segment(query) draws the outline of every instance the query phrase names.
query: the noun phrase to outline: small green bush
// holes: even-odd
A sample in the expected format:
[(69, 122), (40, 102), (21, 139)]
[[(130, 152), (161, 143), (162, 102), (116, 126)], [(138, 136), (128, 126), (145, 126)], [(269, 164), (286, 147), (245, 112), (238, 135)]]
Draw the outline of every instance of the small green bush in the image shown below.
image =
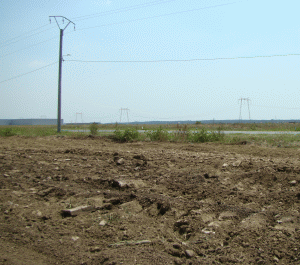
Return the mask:
[(202, 143), (210, 141), (209, 140), (209, 135), (206, 129), (203, 128), (199, 131), (195, 132), (191, 134), (190, 135), (190, 141), (193, 142), (198, 142)]
[(91, 135), (97, 135), (98, 131), (98, 125), (95, 123), (93, 123), (89, 125), (89, 128)]
[(0, 130), (0, 135), (6, 137), (12, 136), (16, 135), (16, 134), (12, 128), (6, 128), (2, 130)]
[(177, 125), (177, 131), (176, 131), (170, 136), (172, 137), (172, 141), (183, 142), (189, 141), (190, 137), (190, 131), (187, 124), (183, 124), (181, 127), (178, 123)]
[(199, 143), (220, 141), (224, 139), (224, 132), (223, 134), (220, 130), (216, 132), (215, 131), (211, 132), (209, 132), (204, 128), (201, 129), (201, 130), (190, 134), (189, 136), (189, 140), (192, 142), (197, 142)]
[(156, 131), (151, 131), (146, 133), (147, 137), (149, 137), (151, 141), (165, 141), (169, 140), (169, 135), (168, 131), (162, 129), (161, 125)]
[(130, 142), (134, 140), (138, 140), (140, 135), (139, 136), (139, 132), (135, 129), (131, 128), (128, 128), (123, 131), (122, 131), (118, 129), (114, 131), (114, 138), (116, 141), (123, 142)]
[(219, 130), (220, 131), (215, 131), (211, 132), (210, 137), (211, 141), (222, 141), (224, 139), (225, 135), (224, 133)]

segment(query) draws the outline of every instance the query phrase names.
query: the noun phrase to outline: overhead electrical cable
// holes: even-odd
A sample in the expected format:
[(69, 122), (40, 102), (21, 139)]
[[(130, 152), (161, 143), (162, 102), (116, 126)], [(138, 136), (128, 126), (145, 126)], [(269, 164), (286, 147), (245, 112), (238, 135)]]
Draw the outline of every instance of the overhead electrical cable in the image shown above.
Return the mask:
[[(177, 14), (189, 12), (196, 11), (204, 9), (219, 7), (229, 5), (236, 3), (237, 2), (233, 2), (225, 4), (224, 4), (206, 7), (202, 7), (202, 8), (188, 10), (171, 13), (148, 17), (132, 20), (107, 24), (105, 24), (97, 26), (79, 29), (76, 29), (76, 31), (80, 31), (90, 29), (107, 26), (117, 25), (127, 23), (139, 21), (156, 18), (172, 15)], [(0, 56), (0, 58), (6, 57), (7, 56), (24, 50), (40, 44), (51, 40), (55, 38), (57, 37), (54, 37), (54, 38), (48, 39), (46, 40), (35, 44), (13, 52)], [(68, 34), (72, 32), (67, 32), (64, 34)]]
[(5, 44), (1, 46), (0, 47), (0, 48), (5, 47), (18, 42), (20, 41), (31, 37), (46, 31), (53, 29), (55, 27), (50, 27), (52, 28), (49, 28), (45, 30), (43, 30), (39, 32), (33, 34), (23, 38), (19, 40), (17, 40), (13, 42), (7, 43), (9, 44)]
[[(143, 4), (125, 7), (123, 8), (113, 10), (87, 15), (72, 18), (72, 20), (77, 21), (85, 20), (101, 16), (109, 15), (121, 12), (124, 12), (133, 10), (150, 6), (176, 1), (177, 0), (167, 0), (163, 1), (159, 1), (149, 2)], [(50, 24), (47, 24), (27, 32), (21, 35), (7, 40), (1, 43), (0, 44), (0, 48), (16, 43), (20, 41), (52, 29), (53, 27), (33, 34), (29, 36), (27, 36), (26, 35), (32, 32), (42, 28), (49, 25)], [(14, 40), (21, 37), (24, 38), (11, 42), (10, 41)], [(26, 36), (27, 37), (24, 37), (22, 36)]]
[(173, 15), (180, 14), (197, 11), (207, 9), (213, 8), (230, 5), (234, 4), (237, 2), (232, 2), (230, 3), (229, 3), (217, 5), (205, 7), (193, 9), (181, 11), (170, 13), (159, 15), (147, 17), (142, 18), (138, 19), (130, 20), (119, 22), (113, 23), (90, 27), (78, 29), (76, 29), (76, 31), (80, 31), (90, 29), (106, 26), (116, 25), (121, 24), (133, 22), (141, 21), (149, 19), (158, 18)]
[(114, 14), (124, 12), (138, 9), (142, 8), (166, 3), (175, 1), (177, 0), (169, 0), (165, 1), (159, 1), (149, 2), (142, 4), (131, 6), (126, 7), (118, 9), (107, 11), (102, 12), (88, 15), (72, 18), (73, 21), (80, 21), (97, 17), (102, 16)]
[(51, 40), (59, 38), (59, 37), (56, 36), (56, 37), (51, 38), (41, 42), (34, 44), (18, 50), (4, 55), (2, 56), (0, 56), (0, 58), (6, 57), (7, 56), (18, 52), (21, 51), (28, 49), (34, 46), (36, 46), (43, 43), (47, 42)]
[(29, 72), (22, 74), (19, 75), (2, 81), (0, 81), (0, 84), (14, 79), (18, 78), (31, 73), (38, 71), (42, 69), (58, 63), (59, 62), (56, 62), (49, 64), (45, 66), (39, 68)]
[(24, 37), (23, 36), (28, 34), (32, 32), (47, 26), (49, 26), (49, 24), (46, 24), (42, 26), (37, 28), (24, 33), (23, 34), (12, 38), (4, 41), (5, 42), (0, 43), (0, 45), (1, 45), (7, 42), (11, 41), (20, 37)]
[[(196, 59), (192, 59), (172, 60), (163, 60), (143, 61), (93, 61), (73, 60), (64, 60), (64, 62), (73, 62), (94, 63), (150, 63), (171, 62), (184, 62), (203, 61), (207, 61), (226, 60), (245, 59), (266, 58), (279, 57), (296, 56), (300, 56), (300, 54), (287, 54), (283, 55), (274, 55), (258, 56), (238, 57), (208, 58)], [(20, 77), (39, 70), (41, 69), (49, 66), (54, 64), (56, 63), (51, 63), (53, 64), (50, 64), (30, 72), (16, 76), (6, 80), (0, 82), (1, 83)]]
[(246, 59), (265, 58), (280, 57), (295, 56), (299, 56), (300, 54), (286, 54), (282, 55), (268, 55), (260, 56), (262, 55), (257, 56), (253, 56), (233, 57), (225, 57), (207, 58), (187, 59), (176, 59), (156, 60), (138, 60), (134, 61), (134, 60), (123, 61), (119, 60), (115, 61), (109, 61), (101, 60), (97, 61), (77, 60), (64, 60), (67, 62), (73, 62), (92, 63), (151, 63), (170, 62), (184, 62), (203, 61), (208, 61), (227, 60)]

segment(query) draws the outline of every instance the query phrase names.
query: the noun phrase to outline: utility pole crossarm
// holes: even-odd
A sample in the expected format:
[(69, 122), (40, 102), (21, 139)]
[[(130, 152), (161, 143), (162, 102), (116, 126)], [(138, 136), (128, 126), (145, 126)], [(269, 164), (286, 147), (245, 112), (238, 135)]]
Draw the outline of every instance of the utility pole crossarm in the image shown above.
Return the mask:
[(49, 16), (50, 22), (51, 24), (51, 18), (54, 18), (59, 28), (60, 29), (61, 29), (57, 21), (57, 18), (62, 18), (63, 23), (64, 25), (64, 20), (67, 20), (68, 22), (68, 23), (63, 29), (64, 31), (71, 22), (74, 26), (74, 31), (75, 29), (75, 23), (70, 20), (67, 18), (63, 16)]

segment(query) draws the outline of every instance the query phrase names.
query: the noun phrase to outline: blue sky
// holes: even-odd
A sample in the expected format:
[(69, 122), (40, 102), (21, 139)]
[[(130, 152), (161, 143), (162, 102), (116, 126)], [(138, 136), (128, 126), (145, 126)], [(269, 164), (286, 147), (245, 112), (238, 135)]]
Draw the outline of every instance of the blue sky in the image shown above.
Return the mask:
[[(299, 103), (300, 60), (299, 41), (300, 32), (299, 21), (300, 1), (216, 0), (191, 1), (167, 0), (145, 0), (59, 1), (45, 0), (9, 1), (5, 0), (0, 3), (0, 118), (57, 118), (58, 53), (59, 49), (59, 29), (54, 20), (49, 24), (49, 16), (64, 16), (76, 23), (76, 32), (71, 24), (64, 30), (63, 50), (64, 58), (62, 74), (62, 117), (65, 122), (84, 121), (108, 122), (127, 121), (127, 117), (120, 112), (120, 108), (129, 108), (129, 121), (178, 120), (239, 119), (241, 98), (250, 98), (250, 119), (299, 119), (300, 108)], [(247, 101), (242, 101), (242, 119), (249, 119)], [(288, 55), (290, 56), (257, 57), (257, 56)], [(65, 26), (59, 18), (60, 27)], [(213, 60), (191, 60), (193, 59), (217, 59)]]

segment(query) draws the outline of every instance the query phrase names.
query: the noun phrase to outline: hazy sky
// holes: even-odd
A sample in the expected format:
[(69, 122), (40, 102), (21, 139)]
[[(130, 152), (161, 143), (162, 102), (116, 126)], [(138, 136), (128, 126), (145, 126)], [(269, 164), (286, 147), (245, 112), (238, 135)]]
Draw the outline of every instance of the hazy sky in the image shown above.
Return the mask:
[[(249, 104), (251, 119), (299, 119), (300, 51), (299, 0), (239, 0), (184, 0), (101, 0), (72, 1), (66, 0), (3, 0), (0, 4), (0, 119), (11, 118), (57, 118), (59, 28), (53, 19), (49, 23), (49, 16), (63, 16), (73, 21), (76, 25), (76, 31), (71, 23), (64, 31), (63, 50), (64, 60), (62, 71), (62, 117), (65, 122), (82, 122), (112, 122), (127, 121), (127, 114), (124, 110), (121, 118), (121, 108), (129, 108), (129, 121), (175, 120), (239, 119), (241, 98), (250, 98)], [(242, 100), (242, 119), (249, 119), (247, 100)], [(57, 19), (61, 27), (66, 27), (66, 22), (62, 25), (62, 19)], [(273, 55), (290, 55), (286, 56), (260, 57)], [(97, 62), (79, 62), (75, 60)]]

